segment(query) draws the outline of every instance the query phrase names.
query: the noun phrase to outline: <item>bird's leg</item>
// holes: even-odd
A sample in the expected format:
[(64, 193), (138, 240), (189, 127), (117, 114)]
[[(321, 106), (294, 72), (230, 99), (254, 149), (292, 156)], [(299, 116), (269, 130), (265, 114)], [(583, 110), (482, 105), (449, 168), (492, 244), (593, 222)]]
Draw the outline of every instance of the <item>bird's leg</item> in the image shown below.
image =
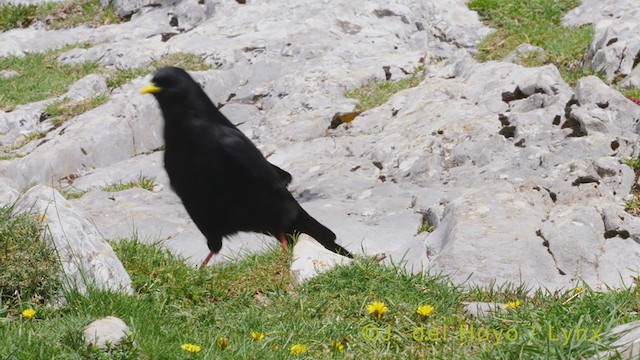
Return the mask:
[(286, 237), (283, 231), (281, 231), (278, 236), (278, 237), (280, 241), (282, 246), (283, 252), (286, 252), (287, 248), (287, 244)]
[(204, 260), (202, 264), (201, 265), (200, 269), (202, 269), (206, 267), (208, 263), (215, 253), (212, 251), (211, 251)]

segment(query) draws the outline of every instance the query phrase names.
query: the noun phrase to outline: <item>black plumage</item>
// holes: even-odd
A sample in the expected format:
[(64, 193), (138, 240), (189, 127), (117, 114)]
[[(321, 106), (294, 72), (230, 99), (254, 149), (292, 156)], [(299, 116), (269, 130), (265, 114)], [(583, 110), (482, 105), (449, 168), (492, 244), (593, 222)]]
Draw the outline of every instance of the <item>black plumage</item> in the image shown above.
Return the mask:
[(143, 88), (141, 92), (153, 94), (159, 103), (165, 122), (164, 134), (165, 142), (165, 167), (170, 179), (172, 187), (180, 197), (188, 213), (206, 238), (210, 252), (203, 265), (221, 249), (223, 237), (242, 231), (249, 231), (270, 234), (280, 240), (285, 250), (287, 243), (286, 234), (305, 233), (314, 238), (329, 250), (351, 257), (350, 253), (335, 242), (335, 234), (313, 218), (300, 206), (287, 189), (292, 178), (289, 173), (268, 162), (252, 142), (217, 109), (199, 85), (185, 70), (174, 67), (164, 67), (155, 73), (151, 83)]

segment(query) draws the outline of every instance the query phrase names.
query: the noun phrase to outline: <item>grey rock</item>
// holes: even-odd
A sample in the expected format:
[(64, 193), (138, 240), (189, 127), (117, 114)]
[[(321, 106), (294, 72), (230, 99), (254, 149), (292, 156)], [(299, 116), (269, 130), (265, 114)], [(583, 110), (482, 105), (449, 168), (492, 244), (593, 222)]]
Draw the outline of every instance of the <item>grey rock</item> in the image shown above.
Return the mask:
[(329, 251), (308, 235), (302, 233), (299, 237), (293, 251), (293, 260), (290, 268), (292, 275), (294, 284), (300, 284), (313, 277), (338, 265), (349, 264), (352, 260), (343, 256), (334, 253)]
[(19, 193), (19, 189), (17, 185), (11, 180), (7, 178), (0, 178), (0, 206), (4, 206), (11, 205), (18, 199)]
[(214, 2), (210, 0), (208, 1), (183, 1), (176, 5), (172, 13), (177, 17), (178, 23), (178, 28), (182, 31), (188, 31), (210, 18), (214, 13)]
[(100, 0), (100, 5), (104, 8), (111, 6), (115, 9), (117, 16), (122, 17), (127, 17), (139, 11), (143, 8), (148, 7), (166, 6), (173, 5), (180, 2), (180, 0)]
[[(30, 152), (26, 157), (12, 161), (11, 164), (0, 163), (0, 173), (10, 174), (13, 179), (23, 186), (31, 182), (48, 183), (55, 182), (64, 177), (83, 172), (92, 168), (106, 166), (140, 153), (149, 152), (162, 146), (159, 111), (151, 99), (140, 97), (139, 92), (139, 85), (128, 88), (119, 94), (112, 96), (109, 102), (68, 121), (60, 128), (56, 130), (57, 136)], [(142, 102), (129, 102), (129, 96), (136, 96)], [(126, 111), (126, 115), (121, 115), (121, 111)]]
[(122, 264), (116, 256), (111, 247), (101, 237), (93, 224), (86, 217), (85, 213), (63, 198), (55, 189), (42, 185), (38, 185), (28, 190), (19, 200), (14, 210), (16, 213), (29, 212), (37, 214), (44, 228), (42, 238), (46, 243), (55, 248), (60, 257), (66, 279), (65, 286), (83, 293), (90, 287), (107, 290), (128, 293), (132, 292), (130, 279)]
[[(162, 49), (154, 42), (135, 40), (127, 40), (117, 43), (113, 43), (99, 44), (87, 49), (72, 49), (61, 54), (57, 59), (64, 64), (76, 64), (86, 62), (95, 62), (103, 66), (117, 70), (121, 70), (142, 67), (147, 65), (154, 60), (160, 58), (166, 54), (166, 50)], [(131, 52), (132, 47), (136, 49), (136, 52)]]
[(113, 316), (108, 316), (94, 321), (85, 327), (83, 334), (83, 341), (90, 347), (96, 347), (101, 349), (105, 349), (109, 346), (116, 346), (122, 342), (130, 332), (128, 325), (122, 320)]
[(80, 101), (92, 98), (93, 97), (106, 94), (108, 90), (105, 76), (96, 74), (90, 74), (72, 84), (69, 88), (65, 96), (65, 97), (75, 101)]
[(40, 102), (16, 106), (16, 108), (9, 112), (0, 111), (0, 147), (6, 148), (14, 148), (20, 143), (19, 136), (33, 133), (38, 131), (41, 124), (40, 121), (46, 105), (55, 99), (51, 99)]
[(605, 334), (600, 334), (600, 337), (606, 339), (611, 339), (612, 341), (611, 346), (615, 349), (599, 353), (590, 359), (617, 358), (626, 360), (633, 359), (637, 359), (640, 352), (640, 321), (632, 321), (632, 322), (616, 326), (607, 333)]
[(84, 191), (102, 188), (113, 184), (134, 182), (139, 180), (142, 176), (153, 179), (157, 183), (164, 187), (169, 187), (168, 177), (163, 166), (163, 151), (157, 151), (149, 154), (138, 155), (116, 163), (110, 166), (94, 169), (89, 169), (74, 176), (62, 178), (58, 183), (59, 187), (65, 190), (74, 191)]
[(544, 60), (544, 51), (541, 47), (535, 46), (527, 43), (523, 43), (516, 47), (503, 61), (513, 63), (520, 63), (522, 56), (530, 56), (536, 53), (540, 53), (540, 57), (542, 55)]
[[(543, 284), (555, 288), (567, 285), (571, 281), (560, 275), (554, 261), (544, 245), (544, 240), (536, 232), (542, 227), (546, 207), (550, 205), (543, 197), (541, 193), (529, 188), (529, 190), (521, 189), (517, 192), (513, 185), (505, 182), (498, 182), (493, 186), (484, 188), (480, 191), (471, 191), (451, 203), (445, 212), (440, 224), (426, 239), (429, 248), (434, 249), (431, 258), (432, 270), (449, 272), (457, 267), (451, 277), (457, 282), (464, 282), (466, 278), (473, 283), (486, 284), (494, 279), (497, 283), (516, 283), (525, 278), (530, 286), (537, 287)], [(506, 227), (500, 224), (505, 221), (521, 226)], [(519, 264), (516, 271), (512, 264)], [(498, 257), (493, 255), (497, 253), (503, 253)]]
[(596, 121), (600, 121), (603, 125), (607, 123), (611, 124), (615, 122), (616, 127), (620, 129), (620, 134), (631, 132), (637, 134), (640, 130), (637, 121), (640, 117), (640, 107), (634, 104), (619, 92), (611, 88), (595, 76), (588, 76), (579, 80), (575, 90), (576, 98), (580, 104), (585, 104), (586, 112)]
[(571, 10), (564, 16), (562, 21), (565, 26), (572, 26), (577, 27), (588, 24), (596, 24), (604, 20), (609, 20), (610, 22), (615, 19), (621, 19), (632, 18), (637, 10), (637, 2), (633, 0), (584, 0), (581, 5)]
[(640, 49), (640, 42), (637, 38), (637, 29), (639, 25), (637, 19), (640, 12), (640, 6), (637, 2), (625, 0), (621, 1), (599, 1), (589, 0), (584, 2), (579, 6), (564, 16), (563, 23), (572, 26), (578, 26), (590, 23), (594, 25), (596, 32), (585, 58), (585, 65), (597, 71), (603, 71), (609, 84), (619, 77), (623, 77), (623, 82), (627, 87), (636, 82), (635, 75), (632, 79), (631, 72), (636, 66), (636, 56)]
[[(153, 38), (146, 47), (162, 47), (159, 37), (164, 33), (173, 31), (166, 19), (166, 9), (154, 9), (139, 17), (133, 18), (129, 21), (121, 24), (106, 25), (95, 28), (81, 27), (52, 31), (32, 27), (24, 29), (13, 29), (0, 34), (0, 42), (4, 43), (0, 51), (0, 56), (7, 56), (11, 55), (22, 56), (29, 53), (36, 53), (59, 48), (70, 44), (91, 43), (99, 44), (106, 42), (113, 42), (115, 48), (125, 47), (130, 40), (131, 42), (129, 49), (138, 47), (139, 39)], [(147, 59), (142, 58), (140, 63), (144, 64)]]
[(11, 70), (4, 70), (0, 71), (0, 78), (8, 79), (16, 76), (20, 75), (17, 71)]
[(494, 315), (505, 311), (504, 306), (506, 304), (500, 303), (476, 302), (467, 302), (463, 303), (465, 311), (474, 317), (485, 317)]

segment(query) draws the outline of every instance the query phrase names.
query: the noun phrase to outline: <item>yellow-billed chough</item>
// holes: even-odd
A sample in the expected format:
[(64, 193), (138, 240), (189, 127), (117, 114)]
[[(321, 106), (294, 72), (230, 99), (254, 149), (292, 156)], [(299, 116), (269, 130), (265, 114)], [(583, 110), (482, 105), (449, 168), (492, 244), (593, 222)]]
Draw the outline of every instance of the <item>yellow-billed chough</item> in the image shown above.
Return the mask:
[(223, 237), (242, 231), (250, 231), (271, 234), (281, 241), (284, 250), (288, 244), (284, 234), (305, 233), (313, 237), (329, 250), (351, 257), (350, 253), (335, 242), (335, 234), (310, 216), (298, 203), (286, 188), (292, 179), (289, 173), (268, 162), (254, 144), (220, 112), (197, 83), (184, 70), (174, 67), (166, 67), (158, 70), (153, 76), (152, 83), (145, 86), (141, 92), (153, 94), (160, 106), (165, 122), (164, 132), (165, 144), (165, 167), (170, 179), (171, 185), (181, 199), (189, 215), (206, 238), (210, 252), (204, 261), (203, 266), (221, 249)]

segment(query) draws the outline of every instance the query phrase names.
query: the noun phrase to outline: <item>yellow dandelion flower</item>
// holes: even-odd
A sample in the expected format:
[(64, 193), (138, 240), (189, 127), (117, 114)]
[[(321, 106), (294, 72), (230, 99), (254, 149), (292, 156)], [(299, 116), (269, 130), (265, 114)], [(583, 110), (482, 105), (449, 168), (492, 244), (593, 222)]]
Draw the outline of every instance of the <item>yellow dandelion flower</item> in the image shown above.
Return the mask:
[(578, 287), (574, 289), (574, 292), (576, 293), (580, 293), (584, 290), (583, 289), (582, 287)]
[(223, 349), (227, 347), (228, 345), (228, 339), (223, 337), (221, 338), (219, 338), (216, 345), (219, 349)]
[(384, 313), (388, 312), (388, 308), (383, 302), (375, 301), (367, 305), (366, 309), (368, 313), (377, 316), (378, 319), (380, 319)]
[(306, 345), (302, 344), (293, 344), (290, 349), (290, 353), (293, 355), (300, 355), (304, 353), (308, 350), (308, 347)]
[(330, 344), (330, 347), (338, 351), (343, 351), (345, 347), (341, 342), (335, 341)]
[(251, 336), (255, 341), (259, 341), (263, 339), (265, 336), (265, 334), (261, 332), (257, 332), (253, 331), (255, 332), (251, 332)]
[(22, 312), (22, 316), (27, 319), (31, 319), (35, 317), (36, 313), (36, 312), (34, 309), (30, 308), (27, 309), (26, 309)]
[(503, 305), (503, 309), (514, 309), (518, 308), (521, 304), (521, 301), (519, 300), (515, 300), (517, 301), (513, 301), (507, 302), (507, 303)]
[(186, 343), (181, 345), (181, 348), (185, 351), (192, 353), (196, 353), (201, 351), (202, 350), (201, 346), (194, 344)]
[(430, 315), (435, 309), (433, 306), (429, 305), (421, 305), (423, 306), (419, 306), (416, 311), (420, 316), (426, 317)]

